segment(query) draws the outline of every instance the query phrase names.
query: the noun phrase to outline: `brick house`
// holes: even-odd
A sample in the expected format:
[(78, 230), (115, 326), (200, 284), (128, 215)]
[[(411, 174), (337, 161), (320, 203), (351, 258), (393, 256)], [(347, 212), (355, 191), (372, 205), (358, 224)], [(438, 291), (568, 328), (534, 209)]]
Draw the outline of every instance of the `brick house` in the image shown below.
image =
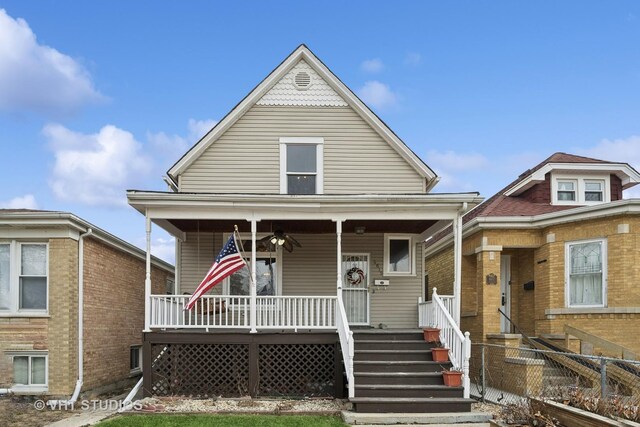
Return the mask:
[[(141, 373), (141, 330), (144, 323), (144, 290), (139, 286), (145, 277), (145, 252), (72, 214), (63, 212), (24, 210), (0, 210), (0, 386), (3, 392), (67, 397), (78, 392), (98, 392), (125, 385)], [(173, 285), (174, 270), (172, 266), (156, 258), (150, 258), (150, 269), (158, 292), (166, 292)]]
[[(575, 351), (606, 353), (612, 349), (603, 339), (640, 355), (640, 343), (634, 334), (640, 325), (640, 262), (640, 199), (623, 200), (622, 191), (640, 182), (640, 174), (626, 163), (611, 162), (556, 152), (463, 217), (461, 322), (463, 330), (469, 330), (476, 341), (501, 343), (521, 340), (514, 327), (530, 337), (540, 337), (565, 346)], [(453, 263), (451, 230), (446, 230), (428, 242), (425, 251), (425, 272), (429, 290), (435, 286), (442, 295), (452, 293), (453, 279), (447, 267)], [(587, 340), (595, 340), (605, 346), (592, 348)], [(586, 340), (581, 341), (566, 333), (569, 329)], [(502, 310), (513, 322), (500, 314), (497, 309)]]

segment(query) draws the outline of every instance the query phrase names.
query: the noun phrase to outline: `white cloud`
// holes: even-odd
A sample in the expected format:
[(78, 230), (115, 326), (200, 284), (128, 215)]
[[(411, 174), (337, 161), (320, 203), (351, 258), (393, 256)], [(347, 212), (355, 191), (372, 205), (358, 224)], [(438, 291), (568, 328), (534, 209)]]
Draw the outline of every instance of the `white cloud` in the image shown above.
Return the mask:
[(0, 9), (0, 109), (9, 112), (35, 111), (45, 113), (64, 114), (72, 111), (85, 104), (98, 102), (106, 98), (95, 89), (88, 71), (74, 59), (48, 46), (38, 44), (36, 37), (25, 20), (20, 18), (14, 20), (4, 9)]
[(389, 86), (378, 81), (372, 80), (374, 81), (367, 81), (364, 85), (358, 92), (358, 94), (364, 102), (374, 107), (382, 109), (397, 106), (398, 98), (397, 94), (392, 91)]
[(175, 238), (172, 237), (168, 238), (163, 238), (159, 237), (152, 240), (151, 245), (151, 254), (172, 264), (176, 263), (175, 262)]
[(144, 153), (141, 145), (132, 134), (113, 125), (104, 126), (97, 134), (85, 134), (72, 131), (59, 124), (47, 124), (43, 130), (43, 135), (47, 138), (55, 156), (55, 163), (49, 183), (54, 193), (61, 200), (78, 202), (90, 205), (121, 206), (126, 204), (125, 190), (143, 182), (151, 170), (151, 161)]
[[(640, 136), (634, 135), (627, 138), (614, 140), (604, 139), (594, 146), (589, 148), (577, 150), (577, 154), (598, 159), (616, 162), (624, 162), (629, 164), (636, 169), (640, 171)], [(636, 198), (640, 197), (640, 184), (628, 190), (624, 191), (623, 196), (626, 198)]]
[(0, 208), (5, 209), (38, 209), (38, 205), (35, 197), (31, 194), (27, 194), (23, 196), (16, 197), (7, 201), (0, 202)]
[(185, 136), (175, 134), (169, 135), (164, 132), (151, 133), (147, 132), (147, 139), (151, 145), (153, 152), (157, 155), (158, 159), (159, 167), (162, 168), (178, 160), (192, 145), (198, 141), (210, 130), (214, 127), (217, 122), (212, 119), (198, 120), (190, 118), (187, 123), (187, 135)]
[(489, 165), (489, 161), (484, 155), (477, 153), (457, 153), (451, 150), (443, 151), (431, 150), (426, 153), (425, 159), (428, 165), (436, 171), (441, 179), (435, 191), (448, 191), (455, 192), (462, 191), (466, 192), (471, 191), (480, 191), (477, 180), (473, 177), (478, 175), (478, 173)]
[(422, 60), (422, 57), (420, 53), (414, 52), (410, 52), (405, 55), (404, 63), (407, 65), (411, 65), (414, 66), (420, 64)]
[(366, 72), (371, 73), (377, 73), (381, 71), (384, 67), (382, 60), (378, 58), (373, 58), (375, 59), (371, 59), (363, 61), (361, 65), (361, 69)]

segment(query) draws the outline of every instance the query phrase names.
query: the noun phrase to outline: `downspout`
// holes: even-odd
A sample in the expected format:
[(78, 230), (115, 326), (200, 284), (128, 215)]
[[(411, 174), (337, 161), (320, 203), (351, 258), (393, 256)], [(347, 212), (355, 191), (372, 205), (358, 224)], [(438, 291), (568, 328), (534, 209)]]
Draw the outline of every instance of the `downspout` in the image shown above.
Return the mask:
[(77, 400), (83, 384), (83, 323), (84, 301), (84, 238), (93, 235), (93, 230), (89, 227), (87, 231), (79, 236), (78, 249), (79, 252), (78, 257), (78, 377), (74, 391), (71, 397), (66, 401), (50, 401), (50, 405), (55, 408), (58, 405), (73, 405)]
[(460, 327), (461, 311), (461, 286), (462, 242), (462, 227), (463, 223), (462, 219), (464, 214), (468, 207), (467, 202), (463, 202), (462, 206), (459, 209), (453, 224), (454, 232), (454, 286), (455, 306), (454, 310), (455, 312), (453, 316), (459, 328)]

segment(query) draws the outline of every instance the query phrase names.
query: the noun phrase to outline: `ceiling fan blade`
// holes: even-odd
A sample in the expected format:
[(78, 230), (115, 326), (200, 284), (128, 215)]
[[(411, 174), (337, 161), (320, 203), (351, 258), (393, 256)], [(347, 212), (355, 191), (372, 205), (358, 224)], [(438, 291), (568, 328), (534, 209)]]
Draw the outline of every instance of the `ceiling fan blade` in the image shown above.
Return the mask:
[(302, 247), (302, 245), (294, 238), (290, 235), (289, 236), (288, 234), (284, 237), (288, 240), (294, 245), (298, 247)]
[(293, 252), (293, 246), (289, 239), (285, 239), (285, 240), (282, 246), (289, 252)]

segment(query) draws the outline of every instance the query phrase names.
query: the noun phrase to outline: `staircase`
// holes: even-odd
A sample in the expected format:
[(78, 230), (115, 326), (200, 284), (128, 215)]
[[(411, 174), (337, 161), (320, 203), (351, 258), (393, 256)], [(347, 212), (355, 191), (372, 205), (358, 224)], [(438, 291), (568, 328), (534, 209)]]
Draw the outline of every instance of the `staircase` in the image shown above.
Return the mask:
[(463, 398), (463, 387), (448, 387), (444, 385), (441, 371), (452, 366), (449, 362), (434, 362), (431, 355), (431, 349), (435, 345), (424, 342), (422, 330), (409, 330), (391, 329), (389, 330), (353, 330), (355, 349), (354, 362), (355, 396), (350, 399), (356, 412), (377, 413), (458, 413), (470, 412), (473, 400)]

